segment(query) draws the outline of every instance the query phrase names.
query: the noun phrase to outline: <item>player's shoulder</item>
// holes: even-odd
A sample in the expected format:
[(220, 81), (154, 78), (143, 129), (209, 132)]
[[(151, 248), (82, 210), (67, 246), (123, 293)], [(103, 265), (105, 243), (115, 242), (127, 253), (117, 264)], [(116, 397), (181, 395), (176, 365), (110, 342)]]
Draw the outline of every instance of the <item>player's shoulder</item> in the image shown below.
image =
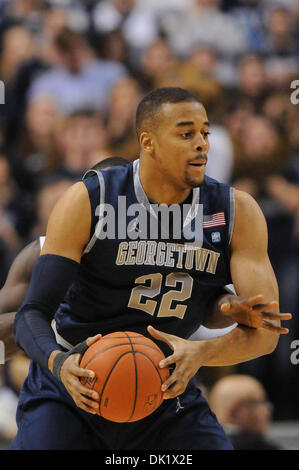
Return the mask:
[(96, 183), (101, 184), (102, 181), (110, 178), (114, 178), (121, 177), (131, 172), (133, 167), (133, 162), (129, 162), (125, 164), (121, 163), (119, 165), (115, 165), (108, 167), (101, 168), (101, 162), (96, 169), (96, 167), (89, 170), (83, 175), (82, 181), (86, 184), (94, 184)]
[(262, 211), (260, 207), (254, 197), (244, 191), (235, 190), (235, 225), (234, 234), (237, 233), (244, 237), (246, 233), (252, 234), (253, 232), (258, 235), (260, 235), (267, 232), (266, 220)]
[(70, 186), (63, 194), (56, 205), (54, 209), (57, 207), (61, 207), (65, 206), (70, 208), (75, 206), (82, 205), (86, 204), (88, 201), (88, 196), (86, 188), (83, 182), (82, 181), (78, 181)]
[(236, 213), (241, 216), (251, 217), (255, 215), (258, 216), (264, 215), (263, 214), (259, 205), (253, 196), (252, 197), (249, 193), (239, 190), (235, 189), (235, 195)]
[(49, 217), (47, 233), (47, 242), (48, 240), (48, 231), (50, 227), (54, 235), (59, 227), (62, 231), (61, 233), (65, 231), (70, 236), (71, 231), (84, 227), (88, 227), (90, 224), (90, 201), (88, 191), (86, 187), (82, 181), (79, 181), (68, 188), (63, 194), (54, 207)]

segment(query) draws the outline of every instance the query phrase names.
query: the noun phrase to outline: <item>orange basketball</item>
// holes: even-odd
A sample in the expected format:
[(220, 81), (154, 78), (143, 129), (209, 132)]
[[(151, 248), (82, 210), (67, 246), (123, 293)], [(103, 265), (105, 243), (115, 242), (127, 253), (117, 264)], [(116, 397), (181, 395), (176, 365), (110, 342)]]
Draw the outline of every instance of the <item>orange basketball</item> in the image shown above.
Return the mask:
[(81, 360), (80, 367), (95, 371), (95, 377), (91, 384), (89, 379), (81, 378), (83, 383), (99, 393), (99, 415), (108, 420), (116, 422), (132, 422), (140, 420), (154, 412), (162, 402), (161, 384), (170, 376), (168, 367), (161, 369), (158, 364), (165, 356), (158, 346), (151, 340), (140, 334), (133, 332), (115, 332), (102, 337), (86, 351)]

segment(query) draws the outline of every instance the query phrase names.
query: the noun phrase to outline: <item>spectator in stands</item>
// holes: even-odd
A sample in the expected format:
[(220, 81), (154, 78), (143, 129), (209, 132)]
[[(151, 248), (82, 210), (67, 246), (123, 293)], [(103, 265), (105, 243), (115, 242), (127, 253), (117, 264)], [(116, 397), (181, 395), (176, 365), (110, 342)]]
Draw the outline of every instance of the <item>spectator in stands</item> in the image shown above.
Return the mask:
[(283, 153), (283, 147), (284, 143), (281, 139), (279, 134), (274, 124), (268, 119), (258, 114), (248, 118), (244, 127), (241, 138), (241, 147), (239, 155), (235, 155), (234, 174), (234, 184), (238, 189), (242, 189), (250, 193), (255, 197), (259, 197), (263, 194), (265, 181), (270, 176), (279, 174), (286, 166), (285, 157)]
[(246, 49), (249, 51), (258, 53), (263, 51), (265, 46), (264, 16), (264, 3), (259, 0), (240, 0), (234, 7), (231, 11), (233, 17), (237, 23), (242, 29), (246, 37)]
[(233, 18), (220, 10), (220, 0), (193, 0), (190, 7), (174, 16), (172, 22), (165, 25), (165, 31), (172, 47), (174, 51), (182, 57), (186, 57), (195, 46), (199, 45), (208, 45), (214, 49), (219, 53), (229, 57), (235, 57), (244, 52), (246, 47), (246, 38), (241, 28)]
[(144, 88), (148, 91), (157, 87), (162, 86), (166, 83), (171, 86), (172, 85), (177, 84), (180, 79), (179, 76), (179, 64), (168, 44), (165, 39), (159, 38), (150, 45), (143, 53), (141, 61), (142, 66), (141, 77), (141, 82)]
[(212, 122), (221, 122), (225, 106), (225, 96), (223, 87), (220, 82), (218, 76), (218, 71), (219, 59), (214, 50), (210, 47), (202, 46), (197, 46), (190, 53), (190, 55), (181, 66), (181, 83), (182, 87), (193, 90), (200, 98), (206, 108), (209, 109), (209, 117)]
[(9, 266), (13, 259), (17, 251), (21, 246), (21, 241), (20, 234), (18, 231), (20, 223), (20, 214), (22, 209), (22, 205), (20, 202), (18, 189), (12, 177), (7, 159), (2, 155), (0, 158), (0, 257), (1, 261), (0, 266), (0, 289), (3, 284), (8, 271)]
[(141, 91), (139, 85), (134, 79), (128, 78), (118, 83), (114, 88), (112, 94), (110, 107), (107, 120), (107, 135), (109, 143), (109, 150), (114, 155), (124, 155), (126, 159), (133, 160), (137, 158), (139, 153), (139, 145), (136, 134), (135, 127), (135, 119), (137, 106), (142, 97)]
[(138, 60), (140, 53), (152, 43), (157, 37), (159, 30), (155, 17), (147, 7), (145, 2), (138, 3), (136, 0), (100, 0), (93, 11), (93, 21), (96, 31), (104, 33), (109, 32), (117, 29), (121, 31), (129, 45), (133, 57)]
[(3, 13), (6, 20), (18, 21), (23, 24), (27, 27), (33, 32), (37, 32), (39, 29), (42, 22), (42, 16), (44, 12), (45, 8), (45, 2), (42, 0), (6, 0)]
[(288, 88), (291, 80), (296, 77), (299, 71), (297, 52), (299, 49), (299, 43), (298, 38), (296, 35), (296, 23), (293, 17), (289, 11), (281, 6), (271, 9), (267, 16), (267, 34), (265, 46), (266, 61), (265, 61), (267, 72), (271, 79), (272, 83), (279, 88), (283, 87)]
[(44, 183), (38, 192), (36, 197), (37, 203), (37, 219), (36, 223), (31, 232), (31, 239), (34, 240), (41, 236), (45, 236), (48, 221), (50, 214), (56, 203), (67, 189), (71, 186), (73, 182), (71, 179), (65, 178), (58, 176), (53, 175), (52, 177), (49, 177), (44, 180)]
[(55, 174), (58, 174), (76, 181), (82, 178), (83, 173), (98, 162), (112, 155), (110, 149), (108, 149), (107, 132), (104, 126), (102, 115), (92, 110), (83, 110), (71, 114), (63, 119), (60, 127), (57, 131), (56, 139), (57, 143), (57, 147), (60, 157), (60, 166), (55, 170)]
[(18, 135), (18, 137), (10, 153), (11, 160), (14, 168), (14, 172), (21, 187), (27, 191), (35, 191), (39, 183), (38, 179), (50, 171), (53, 171), (58, 163), (58, 157), (54, 139), (54, 131), (59, 115), (55, 101), (49, 96), (37, 95), (28, 104), (25, 116), (25, 121)]
[(266, 436), (272, 417), (272, 404), (268, 401), (265, 389), (259, 381), (252, 377), (245, 375), (229, 375), (220, 379), (212, 388), (209, 394), (208, 399), (212, 410), (216, 415), (219, 421), (224, 427), (229, 438), (236, 450), (276, 450), (280, 447), (275, 443), (271, 442)]
[(88, 43), (84, 36), (66, 28), (59, 32), (55, 39), (55, 44), (60, 65), (46, 72), (34, 81), (29, 91), (29, 99), (42, 95), (52, 96), (63, 113), (71, 113), (80, 109), (89, 108), (102, 111), (106, 110), (109, 103), (110, 93), (113, 87), (120, 79), (124, 78), (127, 74), (124, 66), (116, 62), (97, 59), (93, 50)]
[(260, 57), (252, 55), (248, 55), (242, 58), (238, 66), (238, 78), (239, 82), (236, 88), (233, 88), (231, 93), (229, 96), (229, 100), (233, 103), (237, 104), (241, 108), (251, 109), (251, 112), (259, 112), (269, 92), (270, 84), (268, 80), (264, 64)]
[(6, 29), (2, 35), (1, 42), (0, 71), (1, 78), (6, 84), (13, 79), (20, 65), (32, 57), (35, 52), (35, 45), (31, 33), (24, 26), (16, 25)]

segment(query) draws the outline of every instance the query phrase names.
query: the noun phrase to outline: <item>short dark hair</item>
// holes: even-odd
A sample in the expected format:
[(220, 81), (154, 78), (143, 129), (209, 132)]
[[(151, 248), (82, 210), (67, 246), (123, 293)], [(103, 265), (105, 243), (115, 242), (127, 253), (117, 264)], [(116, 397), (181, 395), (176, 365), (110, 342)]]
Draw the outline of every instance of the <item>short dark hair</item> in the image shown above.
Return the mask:
[(136, 115), (136, 130), (138, 139), (143, 129), (143, 125), (146, 120), (148, 123), (153, 122), (156, 117), (157, 112), (162, 105), (166, 103), (170, 103), (191, 102), (195, 101), (201, 103), (200, 99), (196, 95), (185, 89), (177, 87), (164, 87), (153, 90), (149, 93), (142, 99), (137, 108)]
[(77, 47), (78, 47), (85, 42), (85, 39), (83, 35), (67, 27), (63, 27), (56, 36), (54, 41), (55, 45), (60, 52), (64, 52), (64, 53), (72, 51)]

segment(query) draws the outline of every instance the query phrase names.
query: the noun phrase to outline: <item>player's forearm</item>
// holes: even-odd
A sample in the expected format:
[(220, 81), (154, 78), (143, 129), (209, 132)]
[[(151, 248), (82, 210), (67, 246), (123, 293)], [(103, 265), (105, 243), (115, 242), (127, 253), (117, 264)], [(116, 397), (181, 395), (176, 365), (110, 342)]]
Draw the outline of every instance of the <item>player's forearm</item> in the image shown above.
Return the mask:
[(225, 366), (232, 365), (248, 361), (264, 355), (269, 354), (274, 351), (278, 343), (279, 335), (269, 331), (261, 329), (252, 329), (247, 327), (239, 326), (230, 333), (221, 337), (208, 340), (203, 340), (198, 343), (200, 361), (202, 366)]
[(57, 343), (54, 332), (52, 328), (48, 317), (40, 311), (25, 304), (21, 310), (17, 312), (14, 329), (15, 339), (16, 342), (20, 347), (31, 359), (39, 364), (44, 368), (48, 368), (48, 359), (53, 350), (62, 350)]
[(72, 260), (61, 256), (53, 255), (44, 255), (39, 258), (34, 267), (29, 288), (24, 303), (16, 315), (14, 331), (16, 343), (26, 352), (28, 356), (43, 367), (48, 369), (48, 360), (51, 353), (56, 350), (61, 350), (60, 346), (57, 344), (54, 332), (51, 326), (51, 321), (61, 301), (64, 297), (70, 285), (78, 270), (79, 264)]
[(13, 327), (15, 316), (15, 311), (10, 313), (0, 314), (0, 341), (4, 342), (5, 354), (5, 360), (10, 359), (12, 355), (18, 351), (19, 349), (14, 340), (13, 331)]

